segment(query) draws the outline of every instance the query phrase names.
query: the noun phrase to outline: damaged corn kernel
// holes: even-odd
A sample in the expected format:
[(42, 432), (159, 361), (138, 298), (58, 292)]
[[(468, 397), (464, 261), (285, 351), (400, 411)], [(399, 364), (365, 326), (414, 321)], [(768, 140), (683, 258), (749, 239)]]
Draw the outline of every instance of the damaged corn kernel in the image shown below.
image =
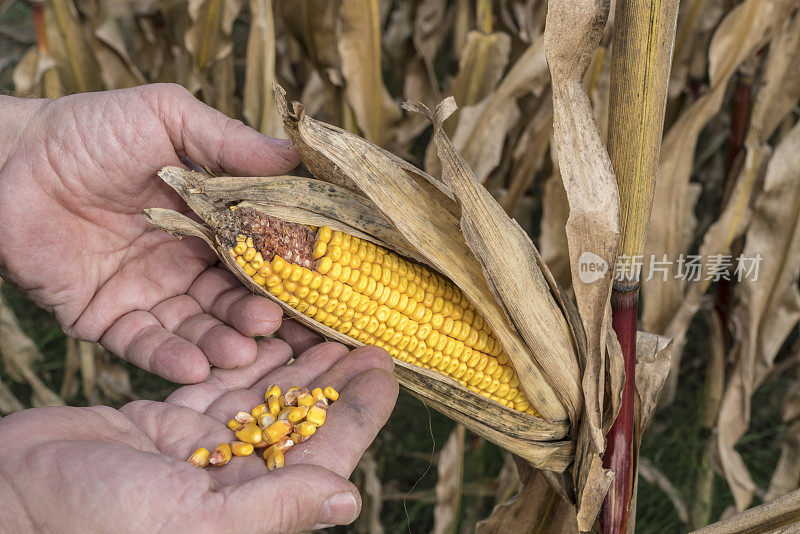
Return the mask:
[(209, 460), (210, 452), (205, 448), (202, 447), (195, 450), (190, 456), (187, 461), (193, 465), (200, 468), (205, 467), (209, 464)]
[(215, 466), (224, 466), (231, 460), (232, 454), (231, 446), (227, 443), (221, 443), (212, 451), (209, 457), (209, 464)]

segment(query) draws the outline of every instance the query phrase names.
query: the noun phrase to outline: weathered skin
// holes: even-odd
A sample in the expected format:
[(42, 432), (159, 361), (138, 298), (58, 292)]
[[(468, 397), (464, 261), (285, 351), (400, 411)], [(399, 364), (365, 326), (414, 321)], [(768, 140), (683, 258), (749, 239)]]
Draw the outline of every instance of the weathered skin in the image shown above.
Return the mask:
[[(340, 344), (326, 343), (289, 323), (279, 338), (252, 339), (252, 335), (273, 333), (280, 325), (281, 309), (268, 299), (250, 294), (229, 272), (213, 266), (217, 259), (199, 239), (177, 240), (151, 226), (141, 214), (142, 208), (156, 206), (187, 211), (178, 197), (154, 173), (164, 165), (179, 165), (179, 154), (234, 174), (264, 175), (287, 172), (299, 161), (293, 150), (201, 104), (178, 86), (158, 85), (125, 90), (73, 96), (47, 101), (0, 97), (0, 274), (36, 303), (52, 312), (69, 335), (99, 342), (135, 364), (177, 382), (205, 382), (180, 388), (164, 402), (136, 401), (120, 409), (62, 407), (25, 410), (0, 419), (0, 532), (297, 532), (322, 523), (346, 524), (353, 521), (361, 504), (357, 491), (346, 479), (390, 413), (398, 391), (387, 352), (373, 347), (350, 352)], [(267, 475), (264, 461), (257, 457), (237, 458), (224, 468), (199, 470), (185, 461), (192, 450), (233, 439), (224, 422), (240, 409), (260, 403), (269, 382), (281, 385), (333, 385), (341, 394), (321, 430), (287, 454), (285, 469)]]
[(299, 162), (295, 151), (198, 102), (183, 88), (173, 85), (152, 85), (131, 89), (73, 96), (47, 101), (0, 97), (0, 252), (0, 274), (40, 306), (54, 312), (65, 333), (81, 339), (98, 342), (139, 366), (175, 382), (194, 383), (207, 377), (210, 365), (227, 368), (248, 365), (256, 358), (256, 345), (249, 336), (270, 333), (280, 325), (281, 310), (266, 298), (253, 296), (225, 270), (211, 267), (217, 260), (205, 245), (193, 239), (179, 241), (149, 225), (141, 214), (142, 208), (155, 206), (187, 210), (177, 195), (154, 175), (163, 165), (180, 165), (179, 156), (185, 154), (216, 169), (243, 175), (268, 175), (288, 172)]

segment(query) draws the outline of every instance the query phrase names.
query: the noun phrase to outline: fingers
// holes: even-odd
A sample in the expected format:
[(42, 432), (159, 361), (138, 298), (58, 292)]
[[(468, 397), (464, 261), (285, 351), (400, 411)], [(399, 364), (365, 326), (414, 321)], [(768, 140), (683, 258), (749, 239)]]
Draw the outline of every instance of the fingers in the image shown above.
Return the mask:
[(352, 523), (358, 516), (361, 506), (361, 498), (354, 485), (338, 475), (319, 467), (304, 465), (286, 467), (253, 479), (245, 483), (221, 488), (216, 495), (212, 493), (203, 509), (211, 511), (208, 518), (212, 524), (218, 524), (231, 532), (297, 532), (320, 528), (325, 525), (343, 525)]
[(284, 174), (299, 164), (299, 156), (288, 141), (268, 138), (240, 122), (230, 118), (197, 100), (185, 88), (170, 84), (154, 84), (140, 88), (144, 97), (153, 108), (166, 128), (176, 152), (184, 152), (197, 162), (234, 175), (262, 176)]
[(138, 310), (126, 314), (116, 320), (100, 339), (100, 343), (109, 350), (141, 368), (154, 373), (168, 380), (183, 383), (196, 383), (205, 379), (209, 374), (209, 364), (205, 354), (196, 345), (169, 331), (149, 312)]
[(264, 336), (272, 333), (280, 326), (282, 311), (279, 306), (265, 297), (254, 295), (249, 291), (229, 272), (220, 268), (210, 268), (204, 272), (196, 279), (186, 293), (197, 301), (205, 312), (214, 316), (223, 322), (235, 328), (245, 336)]
[(319, 376), (327, 371), (338, 362), (348, 356), (350, 352), (346, 346), (335, 342), (325, 342), (314, 346), (304, 352), (289, 365), (280, 368), (264, 378), (256, 385), (256, 389), (265, 389), (272, 384), (276, 384), (285, 392), (289, 387), (296, 386), (305, 387)]
[(295, 354), (301, 354), (313, 346), (322, 342), (324, 338), (303, 325), (295, 319), (287, 317), (283, 321), (281, 325), (276, 332), (277, 337), (283, 340), (289, 344)]
[[(292, 352), (290, 347), (282, 341), (274, 338), (265, 338), (258, 341), (256, 361), (248, 367), (235, 369), (225, 369), (213, 368), (207, 380), (201, 383), (182, 387), (176, 390), (167, 398), (166, 402), (191, 408), (201, 413), (205, 412), (210, 404), (232, 390), (251, 388), (266, 374), (283, 365), (292, 357)], [(241, 410), (253, 408), (245, 406)]]
[(252, 364), (256, 357), (256, 341), (252, 338), (241, 334), (211, 315), (204, 313), (200, 305), (190, 295), (181, 295), (161, 302), (150, 311), (167, 329), (199, 347), (213, 366), (225, 368), (242, 367)]
[(371, 346), (353, 351), (349, 357), (318, 378), (313, 385), (317, 387), (332, 385), (341, 393), (339, 399), (328, 408), (326, 421), (308, 441), (294, 446), (286, 455), (286, 465), (309, 464), (322, 466), (344, 477), (349, 477), (363, 454), (390, 416), (398, 394), (398, 384), (391, 371), (392, 363), (386, 352)]

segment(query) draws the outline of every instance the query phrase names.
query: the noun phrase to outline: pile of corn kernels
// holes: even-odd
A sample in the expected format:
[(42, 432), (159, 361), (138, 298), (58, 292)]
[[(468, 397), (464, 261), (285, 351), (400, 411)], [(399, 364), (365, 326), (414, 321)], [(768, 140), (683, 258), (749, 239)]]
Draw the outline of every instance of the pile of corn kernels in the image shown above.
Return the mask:
[(205, 448), (197, 448), (186, 461), (197, 467), (222, 466), (228, 463), (233, 456), (248, 456), (258, 449), (264, 449), (263, 456), (269, 470), (284, 467), (284, 453), (294, 445), (307, 440), (325, 423), (328, 405), (340, 398), (338, 393), (333, 387), (316, 388), (311, 391), (305, 388), (295, 386), (288, 389), (285, 395), (281, 395), (281, 389), (276, 385), (271, 385), (265, 393), (265, 403), (257, 405), (249, 412), (240, 411), (226, 424), (234, 433), (237, 440), (220, 444), (210, 452)]

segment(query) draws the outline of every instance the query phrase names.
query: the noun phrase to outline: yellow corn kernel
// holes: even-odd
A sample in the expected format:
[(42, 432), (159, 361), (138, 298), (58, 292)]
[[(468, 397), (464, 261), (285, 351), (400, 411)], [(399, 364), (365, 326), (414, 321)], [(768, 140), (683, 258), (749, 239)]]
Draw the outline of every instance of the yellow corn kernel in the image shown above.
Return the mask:
[(209, 464), (213, 466), (222, 466), (228, 463), (232, 456), (231, 446), (227, 443), (220, 443), (210, 454), (208, 460)]
[(196, 467), (202, 468), (209, 465), (209, 459), (210, 453), (206, 448), (202, 448), (202, 447), (195, 450), (189, 457), (187, 461)]
[(276, 385), (273, 384), (268, 387), (265, 393), (265, 401), (269, 399), (269, 397), (280, 397), (281, 393), (280, 387)]
[(318, 401), (323, 401), (327, 402), (323, 389), (319, 387), (312, 389), (311, 394), (315, 402)]
[(275, 443), (269, 447), (264, 453), (264, 455), (268, 455), (276, 451), (285, 452), (289, 450), (295, 443), (290, 436), (284, 436)]
[(268, 413), (269, 409), (266, 403), (262, 403), (254, 407), (251, 411), (251, 415), (257, 420), (258, 420), (259, 416), (265, 413)]
[(326, 410), (318, 406), (312, 406), (308, 411), (306, 418), (307, 421), (318, 427), (322, 426), (326, 419)]
[(262, 439), (262, 431), (260, 427), (254, 423), (247, 423), (235, 432), (235, 434), (238, 440), (253, 444), (261, 443)]
[(316, 432), (316, 428), (315, 424), (309, 421), (304, 421), (295, 426), (295, 430), (299, 435), (308, 438)]
[(231, 450), (233, 455), (238, 456), (248, 456), (254, 452), (254, 444), (242, 441), (235, 441), (230, 444)]
[(238, 430), (242, 425), (242, 424), (232, 418), (227, 423), (228, 428), (234, 431)]
[(245, 424), (252, 423), (256, 420), (255, 419), (252, 414), (243, 411), (239, 411), (233, 418), (238, 422), (243, 425)]
[(285, 459), (283, 453), (279, 451), (275, 451), (268, 455), (266, 460), (268, 469), (271, 471), (272, 470), (284, 467)]
[(309, 393), (303, 393), (297, 397), (297, 405), (300, 406), (310, 407), (316, 402), (315, 398)]
[(280, 397), (281, 393), (281, 391), (280, 387), (274, 384), (268, 387), (265, 393), (265, 400), (268, 400), (270, 396)]
[(288, 435), (293, 430), (292, 424), (284, 420), (278, 420), (263, 430), (263, 434), (266, 439), (267, 443), (272, 444), (277, 442), (281, 438)]
[[(384, 248), (326, 227), (319, 227), (310, 260), (314, 266), (309, 269), (275, 254), (268, 263), (255, 247), (251, 238), (237, 236), (231, 252), (248, 274), (255, 269), (252, 279), (295, 310), (357, 341), (385, 348), (394, 358), (440, 372), (489, 399), (499, 403), (507, 402), (526, 413), (532, 407), (525, 396), (519, 397), (519, 381), (505, 353), (490, 328), (463, 294), (453, 283), (425, 266), (404, 259)], [(324, 398), (332, 401), (323, 388), (322, 394), (295, 387), (287, 391), (278, 410), (268, 399), (272, 396), (280, 397), (280, 388), (265, 393), (268, 412), (277, 420), (284, 406), (311, 406)], [(256, 418), (267, 410), (251, 413)], [(509, 398), (512, 388), (518, 392)]]
[(307, 415), (310, 408), (306, 405), (302, 405), (291, 409), (287, 415), (287, 420), (291, 423), (297, 423), (303, 420)]
[(258, 420), (258, 426), (263, 429), (264, 429), (272, 424), (277, 420), (269, 413), (264, 413), (259, 415)]
[(300, 434), (296, 432), (292, 432), (290, 435), (291, 440), (296, 444), (302, 443), (309, 439), (308, 437), (300, 435)]
[(280, 413), (281, 409), (280, 397), (274, 396), (270, 396), (267, 400), (269, 411), (273, 418), (277, 419)]

